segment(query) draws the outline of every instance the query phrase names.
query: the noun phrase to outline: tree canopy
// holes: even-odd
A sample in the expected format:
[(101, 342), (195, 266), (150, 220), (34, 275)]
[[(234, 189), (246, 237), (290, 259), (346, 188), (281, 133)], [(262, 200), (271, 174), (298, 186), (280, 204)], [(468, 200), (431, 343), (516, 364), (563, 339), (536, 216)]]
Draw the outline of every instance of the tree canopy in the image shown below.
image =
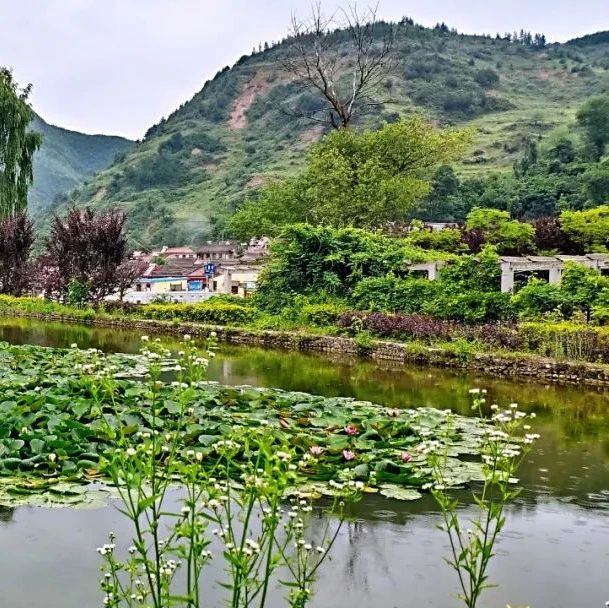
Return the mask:
[(30, 86), (21, 89), (13, 79), (12, 73), (4, 68), (0, 68), (0, 217), (9, 217), (26, 209), (27, 205), (27, 194), (33, 178), (32, 162), (34, 154), (41, 144), (41, 136), (28, 130), (29, 125), (33, 118), (33, 112), (27, 100), (30, 92)]
[(430, 177), (435, 167), (457, 157), (464, 150), (470, 139), (469, 130), (437, 129), (418, 116), (382, 126), (375, 131), (342, 130), (330, 133), (312, 149), (305, 169), (299, 174), (282, 182), (274, 182), (262, 188), (257, 199), (250, 198), (231, 220), (230, 227), (235, 234), (242, 237), (264, 234), (276, 235), (284, 224), (303, 222), (341, 227), (350, 225), (365, 228), (380, 227), (391, 221), (401, 221), (430, 190)]
[(577, 118), (578, 122), (583, 129), (587, 141), (591, 148), (591, 152), (594, 159), (597, 160), (602, 157), (605, 152), (607, 144), (609, 141), (609, 95), (602, 95), (590, 98), (580, 109), (577, 114)]

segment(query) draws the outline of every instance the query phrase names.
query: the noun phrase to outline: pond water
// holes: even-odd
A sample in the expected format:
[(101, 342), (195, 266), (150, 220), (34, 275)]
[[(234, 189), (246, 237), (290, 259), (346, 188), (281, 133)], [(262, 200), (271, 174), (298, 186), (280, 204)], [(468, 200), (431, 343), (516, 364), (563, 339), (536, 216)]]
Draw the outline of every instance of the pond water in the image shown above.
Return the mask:
[[(507, 524), (491, 569), (491, 581), (501, 586), (488, 592), (480, 608), (529, 606), (537, 608), (601, 608), (609, 596), (609, 394), (586, 387), (564, 387), (467, 375), (439, 370), (376, 364), (353, 360), (332, 361), (314, 355), (222, 346), (209, 371), (209, 378), (227, 384), (246, 384), (274, 387), (333, 396), (351, 396), (397, 407), (433, 406), (468, 413), (470, 387), (485, 387), (491, 399), (503, 405), (516, 400), (524, 410), (537, 412), (536, 429), (542, 436), (520, 474), (525, 491), (509, 509)], [(432, 499), (403, 503), (377, 497), (367, 498), (356, 506), (356, 521), (344, 527), (319, 580), (312, 607), (439, 608), (458, 606), (455, 575), (443, 561), (448, 549), (443, 532), (436, 529), (439, 518)], [(10, 608), (87, 608), (101, 605), (97, 583), (99, 563), (95, 548), (104, 542), (108, 530), (129, 532), (116, 510), (111, 506), (94, 511), (28, 508), (0, 511), (0, 606)], [(140, 334), (118, 330), (0, 318), (0, 340), (61, 347), (73, 344), (111, 351), (136, 352)], [(210, 596), (207, 606), (218, 606), (217, 600)], [(282, 606), (279, 594), (274, 605)]]

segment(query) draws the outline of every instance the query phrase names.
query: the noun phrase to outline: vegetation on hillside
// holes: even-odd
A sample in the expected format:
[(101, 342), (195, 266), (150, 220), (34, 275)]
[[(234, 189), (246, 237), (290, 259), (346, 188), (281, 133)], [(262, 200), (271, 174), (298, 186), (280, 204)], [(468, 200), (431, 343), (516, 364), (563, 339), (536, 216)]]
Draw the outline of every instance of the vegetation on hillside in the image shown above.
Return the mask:
[[(142, 142), (99, 175), (73, 192), (70, 199), (79, 205), (91, 201), (102, 207), (118, 206), (129, 213), (129, 235), (138, 245), (187, 243), (226, 234), (226, 220), (254, 189), (278, 178), (297, 173), (311, 144), (330, 128), (293, 115), (311, 113), (320, 107), (320, 98), (297, 86), (282, 67), (290, 47), (290, 39), (240, 59), (231, 69), (225, 67), (189, 101), (149, 130)], [(533, 149), (563, 154), (562, 138), (569, 139), (578, 149), (580, 141), (575, 114), (588, 98), (605, 93), (609, 86), (608, 42), (601, 35), (588, 44), (548, 45), (542, 35), (533, 36), (525, 32), (496, 37), (461, 35), (442, 24), (433, 29), (422, 28), (405, 18), (392, 41), (397, 65), (373, 93), (382, 103), (353, 121), (354, 128), (374, 128), (417, 111), (440, 125), (471, 126), (475, 133), (471, 152), (463, 156), (453, 169), (457, 181), (467, 183), (472, 206), (486, 206), (495, 182), (516, 181), (511, 198), (527, 198), (527, 189), (546, 192), (551, 200), (559, 199), (573, 181), (569, 172), (547, 172), (524, 181), (510, 175), (512, 167)], [(326, 41), (340, 52), (348, 47), (349, 35), (344, 29), (330, 34)], [(426, 216), (435, 219), (463, 219), (469, 210), (450, 210)], [(375, 34), (381, 40), (396, 25), (379, 23)], [(497, 173), (481, 185), (477, 179), (490, 171)]]
[(28, 200), (30, 212), (37, 216), (44, 216), (49, 209), (60, 203), (73, 188), (107, 167), (118, 157), (132, 148), (135, 143), (122, 137), (99, 135), (90, 135), (68, 130), (48, 124), (35, 114), (31, 127), (33, 131), (42, 135), (42, 145), (34, 156), (34, 181), (29, 193)]

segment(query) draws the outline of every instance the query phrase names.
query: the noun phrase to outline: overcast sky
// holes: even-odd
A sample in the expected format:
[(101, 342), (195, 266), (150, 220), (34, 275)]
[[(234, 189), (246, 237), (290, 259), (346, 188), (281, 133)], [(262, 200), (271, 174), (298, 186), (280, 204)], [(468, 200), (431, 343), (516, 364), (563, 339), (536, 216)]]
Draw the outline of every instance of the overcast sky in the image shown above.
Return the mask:
[[(34, 84), (32, 100), (36, 110), (50, 123), (90, 133), (119, 134), (133, 138), (140, 138), (147, 128), (189, 98), (217, 71), (247, 53), (260, 42), (285, 36), (292, 11), (304, 15), (310, 6), (310, 0), (0, 0), (0, 65), (12, 67), (19, 82)], [(554, 42), (609, 28), (609, 0), (379, 0), (379, 14), (386, 19), (397, 19), (406, 14), (426, 26), (441, 21), (466, 33), (495, 33), (523, 29), (544, 33)], [(321, 0), (327, 13), (346, 3), (332, 0)], [(360, 0), (357, 5), (366, 6), (365, 0)]]

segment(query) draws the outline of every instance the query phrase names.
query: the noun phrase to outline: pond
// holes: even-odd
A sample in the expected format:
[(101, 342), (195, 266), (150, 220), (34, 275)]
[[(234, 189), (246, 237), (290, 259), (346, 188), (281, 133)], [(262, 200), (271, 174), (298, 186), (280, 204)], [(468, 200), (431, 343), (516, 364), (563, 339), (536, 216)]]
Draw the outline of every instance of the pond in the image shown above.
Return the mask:
[[(487, 593), (483, 607), (526, 606), (557, 608), (601, 607), (609, 597), (609, 403), (606, 393), (589, 388), (565, 387), (480, 377), (439, 370), (377, 364), (352, 360), (331, 361), (314, 355), (222, 346), (208, 373), (211, 379), (227, 384), (252, 384), (333, 396), (351, 396), (397, 407), (431, 406), (469, 413), (469, 387), (486, 387), (492, 400), (504, 404), (517, 400), (523, 409), (537, 412), (536, 429), (542, 436), (520, 474), (525, 490), (509, 510), (508, 521), (491, 569), (491, 581), (501, 585)], [(403, 503), (372, 496), (356, 506), (356, 521), (343, 528), (329, 561), (321, 575), (312, 606), (340, 608), (366, 606), (392, 608), (457, 606), (455, 575), (442, 560), (447, 551), (445, 536), (436, 528), (439, 518), (432, 499)], [(95, 548), (104, 542), (109, 529), (127, 535), (128, 530), (117, 511), (111, 506), (97, 510), (20, 508), (0, 510), (0, 605), (12, 608), (83, 608), (101, 605), (98, 587), (99, 563)], [(14, 319), (0, 319), (0, 340), (61, 347), (76, 343), (109, 351), (135, 352), (139, 347), (140, 335), (134, 332)], [(208, 606), (217, 605), (210, 596)]]

